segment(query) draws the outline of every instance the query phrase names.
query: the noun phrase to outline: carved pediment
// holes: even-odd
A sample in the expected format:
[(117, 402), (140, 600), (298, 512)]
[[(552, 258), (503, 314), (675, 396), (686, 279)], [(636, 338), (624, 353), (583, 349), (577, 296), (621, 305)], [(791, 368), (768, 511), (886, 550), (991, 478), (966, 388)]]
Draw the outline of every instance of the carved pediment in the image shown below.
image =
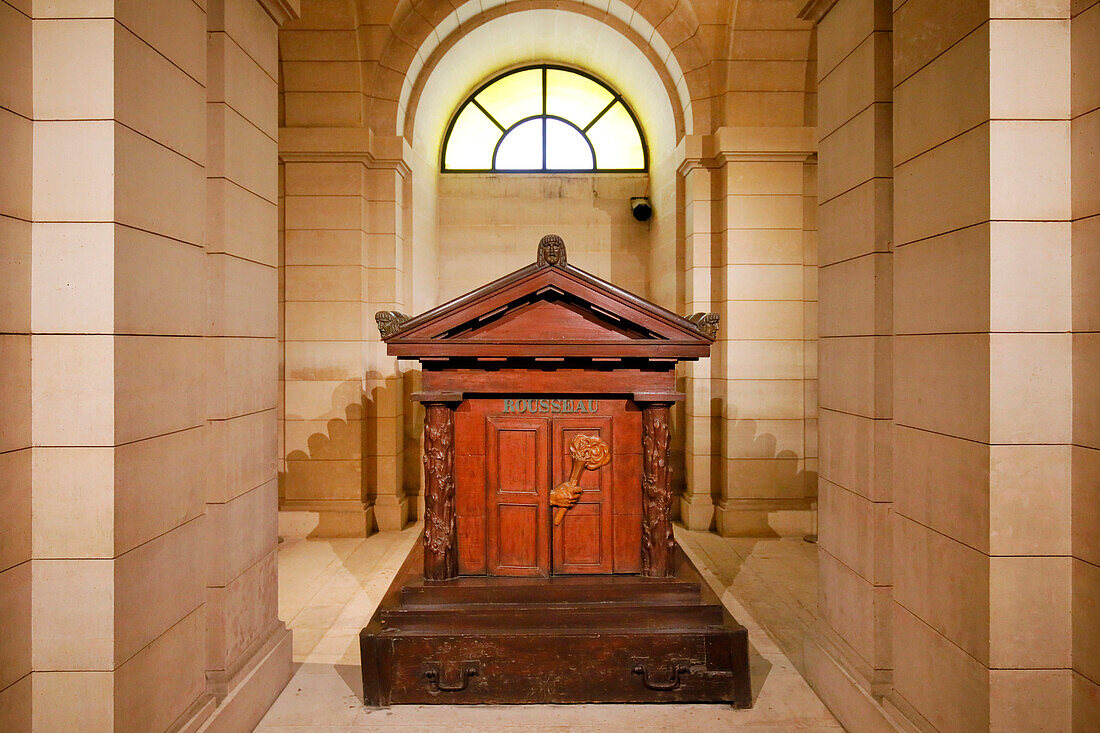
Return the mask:
[(385, 312), (378, 314), (380, 329), (384, 324), (392, 330), (382, 332), (391, 355), (410, 358), (482, 357), (490, 358), (539, 357), (597, 357), (663, 359), (691, 359), (707, 356), (713, 337), (712, 321), (692, 322), (567, 263), (564, 242), (552, 234), (540, 241), (538, 261), (425, 313), (403, 322), (400, 314)]

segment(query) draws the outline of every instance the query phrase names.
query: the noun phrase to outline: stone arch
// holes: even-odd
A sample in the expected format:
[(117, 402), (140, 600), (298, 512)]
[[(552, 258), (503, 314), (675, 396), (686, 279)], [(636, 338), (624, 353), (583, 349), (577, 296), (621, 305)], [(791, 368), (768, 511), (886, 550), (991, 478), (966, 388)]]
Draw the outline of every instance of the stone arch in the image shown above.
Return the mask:
[(699, 24), (689, 3), (670, 0), (642, 3), (636, 10), (620, 0), (523, 0), (509, 3), (472, 0), (454, 7), (444, 0), (430, 0), (416, 5), (403, 1), (394, 12), (390, 25), (392, 34), (381, 55), (373, 98), (369, 102), (367, 124), (380, 133), (410, 136), (408, 122), (414, 114), (425, 67), (434, 65), (458, 40), (481, 25), (506, 15), (532, 10), (551, 9), (575, 13), (596, 19), (630, 40), (647, 58), (660, 75), (677, 113), (677, 138), (709, 125), (710, 81), (708, 71), (709, 57), (699, 36)]

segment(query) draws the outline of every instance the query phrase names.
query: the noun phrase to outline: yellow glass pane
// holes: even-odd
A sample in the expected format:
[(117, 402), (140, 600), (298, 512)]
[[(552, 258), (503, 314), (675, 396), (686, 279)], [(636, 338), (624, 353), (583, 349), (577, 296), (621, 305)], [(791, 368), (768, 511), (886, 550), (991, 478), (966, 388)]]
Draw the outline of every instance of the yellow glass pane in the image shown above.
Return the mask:
[(611, 102), (613, 95), (604, 87), (588, 78), (576, 73), (550, 68), (547, 72), (547, 113), (567, 119), (583, 129)]
[(577, 129), (566, 123), (556, 119), (547, 119), (546, 136), (547, 158), (546, 167), (550, 170), (590, 170), (594, 168), (594, 162), (591, 149), (583, 136)]
[(542, 114), (542, 69), (531, 69), (514, 73), (504, 77), (493, 83), (474, 98), (506, 129), (525, 118)]
[(640, 134), (633, 120), (621, 102), (618, 102), (586, 132), (596, 152), (596, 164), (598, 169), (644, 169), (644, 154)]
[(474, 105), (468, 103), (457, 118), (453, 127), (444, 152), (444, 168), (452, 170), (474, 169), (479, 170), (489, 170), (492, 166), (492, 154), (497, 141), (501, 135), (500, 129)]
[(542, 136), (543, 119), (537, 118), (523, 123), (511, 130), (500, 143), (495, 163), (495, 168), (503, 170), (530, 170), (542, 168)]

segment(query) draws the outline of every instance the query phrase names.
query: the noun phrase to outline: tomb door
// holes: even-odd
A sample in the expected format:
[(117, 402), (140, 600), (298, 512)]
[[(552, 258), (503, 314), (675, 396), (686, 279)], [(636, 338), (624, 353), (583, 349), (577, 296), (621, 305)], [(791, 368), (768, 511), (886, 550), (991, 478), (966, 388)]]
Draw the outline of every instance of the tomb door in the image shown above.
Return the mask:
[[(613, 569), (613, 534), (611, 494), (613, 473), (611, 465), (600, 469), (582, 473), (579, 483), (583, 490), (577, 503), (565, 513), (563, 520), (552, 528), (552, 558), (554, 574), (612, 573)], [(612, 418), (597, 416), (556, 417), (552, 421), (553, 447), (552, 470), (554, 486), (569, 480), (574, 461), (570, 454), (570, 442), (578, 433), (601, 438), (608, 446), (612, 446)]]
[(546, 577), (550, 572), (550, 547), (549, 466), (550, 448), (549, 419), (491, 416), (487, 419), (486, 468), (487, 512), (487, 570), (490, 575)]

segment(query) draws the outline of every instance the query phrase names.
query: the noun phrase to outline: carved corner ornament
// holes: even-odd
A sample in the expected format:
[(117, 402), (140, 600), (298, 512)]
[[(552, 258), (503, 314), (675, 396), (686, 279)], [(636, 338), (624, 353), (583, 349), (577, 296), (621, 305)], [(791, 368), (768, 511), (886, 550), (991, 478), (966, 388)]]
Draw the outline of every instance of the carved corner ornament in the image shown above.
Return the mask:
[(410, 316), (397, 311), (378, 311), (375, 315), (375, 319), (382, 339), (386, 339), (398, 331), (406, 322), (410, 320)]
[(541, 239), (538, 246), (537, 257), (536, 263), (538, 267), (553, 266), (563, 266), (567, 264), (567, 254), (565, 245), (563, 239), (559, 235), (553, 234), (548, 234)]
[(610, 450), (607, 444), (598, 437), (578, 433), (570, 442), (569, 449), (573, 462), (570, 478), (553, 489), (550, 494), (549, 503), (556, 508), (553, 522), (555, 526), (560, 525), (567, 511), (577, 503), (583, 490), (579, 483), (581, 476), (585, 469), (596, 470), (608, 464), (611, 459)]
[(717, 335), (720, 318), (719, 313), (707, 313), (699, 312), (688, 317), (688, 319), (697, 329), (701, 333), (711, 339), (715, 339)]

